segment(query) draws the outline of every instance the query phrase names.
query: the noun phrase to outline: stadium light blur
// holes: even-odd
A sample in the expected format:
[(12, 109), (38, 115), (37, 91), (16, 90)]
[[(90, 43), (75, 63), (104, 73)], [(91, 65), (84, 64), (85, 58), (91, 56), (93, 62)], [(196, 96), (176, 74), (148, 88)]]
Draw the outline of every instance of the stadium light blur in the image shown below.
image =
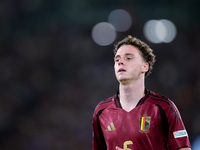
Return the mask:
[(153, 43), (169, 43), (173, 41), (177, 34), (176, 27), (173, 22), (170, 21), (165, 19), (160, 19), (162, 20), (150, 20), (145, 23), (143, 31), (145, 36), (147, 40)]
[(95, 43), (99, 44), (97, 45), (105, 46), (109, 45), (113, 43), (116, 37), (116, 32), (114, 27), (109, 23), (105, 22), (102, 22), (97, 24), (93, 27), (92, 32), (92, 37)]
[(95, 25), (92, 30), (92, 37), (95, 43), (102, 46), (106, 46), (112, 44), (116, 38), (116, 32), (122, 32), (126, 31), (131, 27), (132, 21), (130, 14), (126, 11), (122, 9), (116, 9), (109, 14), (108, 18), (108, 22), (102, 22)]
[(126, 11), (122, 9), (117, 9), (113, 11), (109, 14), (108, 21), (110, 23), (114, 26), (116, 31), (121, 32), (122, 32), (126, 31), (131, 27), (132, 21), (130, 14)]

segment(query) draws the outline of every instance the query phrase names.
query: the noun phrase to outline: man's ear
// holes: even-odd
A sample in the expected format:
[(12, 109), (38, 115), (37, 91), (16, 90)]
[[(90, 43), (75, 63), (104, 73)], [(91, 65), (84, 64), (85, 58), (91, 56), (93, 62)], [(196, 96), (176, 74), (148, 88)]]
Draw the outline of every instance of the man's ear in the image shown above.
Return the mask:
[(149, 69), (149, 64), (146, 62), (144, 62), (143, 67), (143, 72), (146, 73)]

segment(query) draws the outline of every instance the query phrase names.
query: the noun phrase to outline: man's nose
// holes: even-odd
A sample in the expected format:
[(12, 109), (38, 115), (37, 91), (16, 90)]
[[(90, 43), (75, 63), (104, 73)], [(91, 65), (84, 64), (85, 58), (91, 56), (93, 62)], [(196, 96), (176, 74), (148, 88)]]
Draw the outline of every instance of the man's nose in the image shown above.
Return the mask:
[(118, 63), (118, 65), (123, 65), (124, 64), (123, 59), (120, 59)]

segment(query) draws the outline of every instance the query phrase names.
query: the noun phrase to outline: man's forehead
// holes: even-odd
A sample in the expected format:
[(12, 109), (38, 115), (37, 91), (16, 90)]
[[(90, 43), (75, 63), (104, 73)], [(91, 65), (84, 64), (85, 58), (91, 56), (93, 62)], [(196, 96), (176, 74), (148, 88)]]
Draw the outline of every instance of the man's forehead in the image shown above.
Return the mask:
[(124, 45), (120, 47), (117, 52), (115, 56), (119, 56), (118, 55), (120, 56), (125, 55), (133, 55), (140, 52), (139, 51), (136, 47), (135, 47), (131, 45)]

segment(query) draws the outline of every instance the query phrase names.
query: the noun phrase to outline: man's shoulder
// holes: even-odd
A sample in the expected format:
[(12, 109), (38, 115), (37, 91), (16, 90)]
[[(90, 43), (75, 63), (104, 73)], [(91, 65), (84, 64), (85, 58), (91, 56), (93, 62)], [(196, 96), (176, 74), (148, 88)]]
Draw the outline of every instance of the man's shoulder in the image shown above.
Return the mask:
[(159, 105), (166, 108), (167, 107), (171, 107), (169, 108), (174, 107), (175, 107), (175, 105), (173, 101), (172, 101), (167, 97), (161, 94), (155, 93), (157, 92), (149, 91), (148, 99), (150, 102), (151, 103), (158, 105)]
[(104, 110), (108, 107), (113, 104), (115, 100), (116, 94), (112, 96), (98, 103), (98, 104), (95, 109), (95, 112), (98, 113), (100, 111)]
[(166, 113), (170, 113), (170, 114), (172, 113), (175, 117), (177, 120), (179, 117), (179, 112), (176, 106), (173, 101), (172, 101), (167, 97), (163, 95), (150, 91), (149, 95), (149, 99), (150, 103), (152, 103), (163, 109), (165, 112)]
[(159, 100), (164, 101), (169, 101), (171, 100), (167, 97), (161, 94), (151, 91), (149, 91), (149, 96), (150, 98)]

